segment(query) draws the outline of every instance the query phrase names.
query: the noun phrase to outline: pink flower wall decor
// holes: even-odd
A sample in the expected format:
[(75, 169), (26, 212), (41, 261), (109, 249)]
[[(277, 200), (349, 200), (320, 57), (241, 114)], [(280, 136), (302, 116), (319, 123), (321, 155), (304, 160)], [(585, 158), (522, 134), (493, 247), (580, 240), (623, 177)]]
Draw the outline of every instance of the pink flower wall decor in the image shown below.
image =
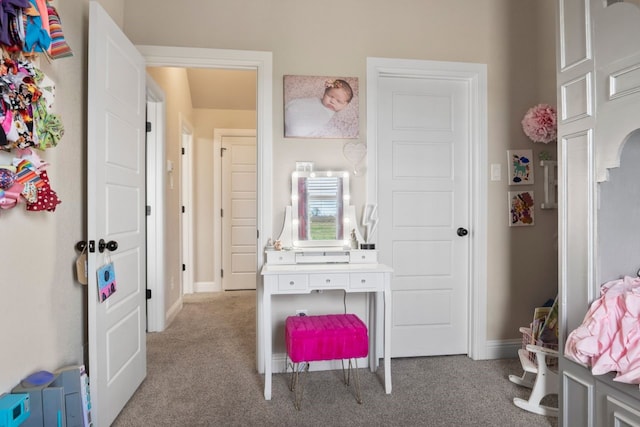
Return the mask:
[(556, 140), (557, 136), (557, 114), (555, 108), (547, 104), (538, 104), (527, 111), (521, 123), (524, 133), (535, 143), (539, 142), (547, 144), (548, 143)]

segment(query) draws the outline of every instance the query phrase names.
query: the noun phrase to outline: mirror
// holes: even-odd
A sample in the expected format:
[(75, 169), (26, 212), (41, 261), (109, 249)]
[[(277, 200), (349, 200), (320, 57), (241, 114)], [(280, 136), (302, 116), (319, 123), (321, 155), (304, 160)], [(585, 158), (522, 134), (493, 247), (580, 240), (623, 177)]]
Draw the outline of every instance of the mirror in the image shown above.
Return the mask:
[(349, 204), (349, 173), (343, 171), (339, 172), (323, 171), (307, 172), (297, 171), (292, 173), (292, 222), (293, 246), (300, 247), (321, 247), (348, 246), (350, 229), (346, 223), (348, 218), (345, 212)]

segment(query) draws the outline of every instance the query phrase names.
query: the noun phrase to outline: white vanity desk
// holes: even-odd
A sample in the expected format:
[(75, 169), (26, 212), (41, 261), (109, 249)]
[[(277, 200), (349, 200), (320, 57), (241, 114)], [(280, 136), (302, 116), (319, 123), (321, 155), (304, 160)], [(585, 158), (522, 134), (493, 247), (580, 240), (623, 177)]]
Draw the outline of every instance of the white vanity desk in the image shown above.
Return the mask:
[(380, 357), (384, 357), (384, 384), (386, 393), (391, 394), (390, 345), (391, 317), (391, 293), (390, 286), (392, 269), (377, 262), (377, 252), (373, 250), (350, 249), (359, 247), (350, 240), (364, 241), (358, 229), (354, 207), (350, 205), (349, 174), (343, 171), (298, 172), (292, 172), (292, 205), (286, 207), (283, 227), (278, 243), (284, 250), (266, 250), (266, 262), (261, 271), (263, 285), (259, 289), (258, 329), (262, 334), (259, 339), (264, 364), (265, 382), (264, 396), (267, 401), (271, 399), (273, 361), (272, 297), (277, 295), (308, 294), (313, 291), (332, 290), (343, 290), (349, 293), (367, 293), (368, 319), (369, 347), (369, 368), (375, 373)]
[[(262, 269), (263, 283), (262, 302), (263, 346), (264, 352), (265, 382), (264, 396), (266, 400), (271, 400), (272, 350), (271, 305), (272, 296), (286, 294), (307, 294), (314, 290), (342, 289), (348, 292), (363, 292), (370, 293), (369, 334), (369, 367), (373, 373), (377, 369), (380, 356), (377, 352), (378, 347), (376, 339), (383, 339), (384, 375), (384, 382), (386, 394), (391, 394), (390, 338), (391, 312), (391, 294), (390, 285), (392, 269), (382, 264), (334, 263), (300, 264), (286, 265), (266, 263)], [(377, 330), (377, 326), (383, 324), (382, 333)], [(383, 312), (382, 323), (377, 317)], [(368, 251), (352, 251), (359, 253)]]

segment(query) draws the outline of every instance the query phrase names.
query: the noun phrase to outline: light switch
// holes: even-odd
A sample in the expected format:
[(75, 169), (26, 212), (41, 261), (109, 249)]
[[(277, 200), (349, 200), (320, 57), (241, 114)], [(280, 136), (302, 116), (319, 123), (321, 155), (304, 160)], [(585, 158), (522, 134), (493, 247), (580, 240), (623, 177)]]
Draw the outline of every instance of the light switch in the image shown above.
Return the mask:
[(501, 179), (501, 164), (491, 164), (491, 181), (500, 181)]

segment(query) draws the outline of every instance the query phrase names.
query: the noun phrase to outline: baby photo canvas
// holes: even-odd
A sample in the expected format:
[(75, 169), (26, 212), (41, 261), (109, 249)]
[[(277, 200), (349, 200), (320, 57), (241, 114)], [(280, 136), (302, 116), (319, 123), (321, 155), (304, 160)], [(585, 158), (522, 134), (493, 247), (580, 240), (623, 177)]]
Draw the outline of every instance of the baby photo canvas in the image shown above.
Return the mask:
[(358, 79), (353, 77), (340, 77), (302, 76), (284, 75), (284, 136), (295, 138), (357, 138), (359, 134), (359, 114)]

